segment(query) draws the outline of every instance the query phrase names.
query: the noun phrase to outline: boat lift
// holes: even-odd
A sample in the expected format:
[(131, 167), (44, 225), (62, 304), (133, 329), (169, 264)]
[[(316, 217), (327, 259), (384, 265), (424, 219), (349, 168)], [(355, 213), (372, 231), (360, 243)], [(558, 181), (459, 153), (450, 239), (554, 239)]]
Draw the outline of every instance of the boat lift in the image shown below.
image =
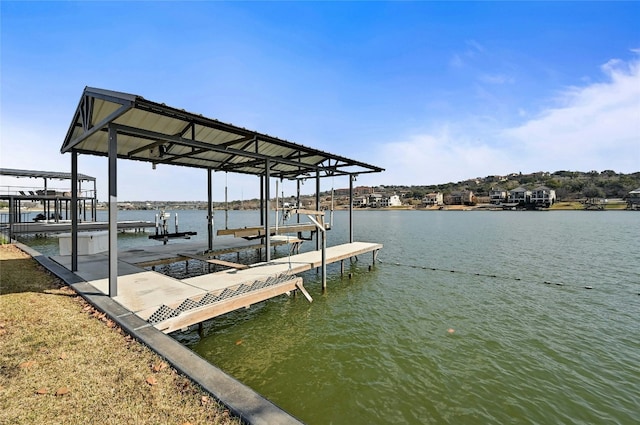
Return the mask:
[(169, 233), (168, 228), (169, 227), (168, 222), (172, 214), (161, 210), (160, 213), (155, 215), (155, 227), (156, 231), (155, 235), (150, 235), (148, 239), (158, 240), (162, 240), (164, 245), (166, 245), (169, 239), (174, 239), (178, 238), (185, 239), (190, 239), (191, 236), (197, 235), (197, 232), (187, 231), (189, 232), (179, 232), (178, 223), (178, 215), (176, 212), (174, 222), (175, 230), (173, 233)]

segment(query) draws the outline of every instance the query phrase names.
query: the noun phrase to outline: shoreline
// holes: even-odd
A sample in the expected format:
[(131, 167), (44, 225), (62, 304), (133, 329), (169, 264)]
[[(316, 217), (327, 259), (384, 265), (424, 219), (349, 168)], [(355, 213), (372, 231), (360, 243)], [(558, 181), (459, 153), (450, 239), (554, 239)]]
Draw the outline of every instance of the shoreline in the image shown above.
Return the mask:
[(145, 321), (132, 315), (115, 301), (75, 274), (56, 263), (47, 256), (18, 241), (13, 240), (6, 245), (13, 245), (29, 257), (95, 309), (100, 312), (126, 335), (134, 339), (163, 359), (176, 371), (185, 376), (193, 383), (210, 395), (213, 399), (243, 423), (255, 425), (266, 425), (274, 423), (298, 425), (302, 422), (232, 376), (223, 371), (171, 337), (152, 327)]
[[(477, 205), (448, 205), (425, 207), (409, 205), (405, 205), (396, 207), (384, 207), (378, 208), (364, 207), (354, 207), (352, 211), (509, 211), (493, 204), (479, 204)], [(630, 211), (627, 207), (627, 202), (620, 200), (615, 200), (602, 205), (603, 209), (587, 209), (581, 202), (575, 201), (560, 201), (549, 208), (537, 209), (518, 209), (515, 211)], [(42, 208), (37, 208), (22, 208), (21, 211), (27, 213), (43, 212)], [(206, 209), (183, 208), (175, 207), (167, 210), (184, 211), (196, 210), (199, 211), (206, 211)], [(349, 206), (339, 205), (334, 208), (334, 211), (347, 211)], [(239, 210), (231, 209), (227, 211), (259, 211), (259, 208), (246, 208)], [(121, 209), (118, 211), (157, 211), (153, 209), (146, 210), (144, 209)], [(9, 207), (0, 207), (0, 214), (9, 214)], [(108, 208), (98, 207), (96, 211), (108, 211)], [(226, 211), (224, 208), (216, 207), (213, 211)], [(325, 212), (330, 211), (325, 208)]]

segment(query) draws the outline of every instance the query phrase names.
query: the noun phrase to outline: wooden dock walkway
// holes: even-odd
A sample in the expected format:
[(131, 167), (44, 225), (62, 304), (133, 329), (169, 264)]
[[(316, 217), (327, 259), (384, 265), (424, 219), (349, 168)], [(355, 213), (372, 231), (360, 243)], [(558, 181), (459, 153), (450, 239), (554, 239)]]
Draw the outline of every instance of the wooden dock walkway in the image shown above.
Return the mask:
[[(145, 270), (135, 263), (154, 255), (145, 255), (143, 250), (122, 251), (118, 265), (118, 295), (113, 299), (130, 311), (164, 333), (170, 333), (218, 316), (298, 289), (311, 301), (303, 285), (302, 279), (294, 274), (321, 266), (321, 251), (315, 251), (279, 258), (266, 263), (256, 263), (244, 269), (235, 268), (180, 280), (152, 271)], [(108, 256), (104, 254), (78, 256), (78, 269), (75, 273), (90, 283), (102, 293), (108, 294)], [(326, 248), (326, 264), (333, 263), (367, 253), (373, 253), (373, 260), (383, 245), (375, 243), (355, 242)], [(71, 256), (59, 256), (52, 259), (70, 269)], [(174, 244), (174, 250), (179, 245), (182, 253), (188, 244)], [(172, 257), (185, 259), (190, 257), (174, 253)], [(195, 257), (198, 252), (191, 252)]]

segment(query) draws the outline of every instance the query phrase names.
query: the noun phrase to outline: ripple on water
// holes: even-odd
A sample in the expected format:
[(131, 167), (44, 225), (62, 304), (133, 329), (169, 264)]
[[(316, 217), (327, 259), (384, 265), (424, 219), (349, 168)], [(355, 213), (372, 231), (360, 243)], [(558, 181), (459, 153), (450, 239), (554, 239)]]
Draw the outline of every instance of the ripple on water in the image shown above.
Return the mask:
[[(210, 335), (192, 344), (193, 349), (306, 422), (344, 424), (432, 423), (447, 424), (508, 423), (552, 424), (635, 423), (640, 396), (640, 331), (637, 320), (640, 305), (640, 276), (637, 240), (630, 235), (640, 233), (638, 217), (623, 213), (402, 213), (366, 212), (356, 216), (358, 239), (378, 241), (386, 244), (380, 255), (384, 262), (367, 271), (367, 256), (349, 267), (354, 279), (331, 277), (327, 294), (321, 294), (315, 273), (305, 274), (305, 285), (315, 299), (311, 305), (302, 298), (280, 298), (206, 324)], [(393, 262), (461, 271), (455, 273), (394, 266)], [(347, 217), (336, 214), (335, 231), (339, 233)], [(562, 282), (565, 286), (545, 285), (543, 281)], [(478, 272), (500, 277), (474, 276)]]

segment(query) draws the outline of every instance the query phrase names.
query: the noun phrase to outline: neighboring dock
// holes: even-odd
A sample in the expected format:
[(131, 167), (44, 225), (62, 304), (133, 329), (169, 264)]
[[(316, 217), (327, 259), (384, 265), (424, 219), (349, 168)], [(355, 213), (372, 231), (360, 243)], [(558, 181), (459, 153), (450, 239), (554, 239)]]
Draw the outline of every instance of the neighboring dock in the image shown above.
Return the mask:
[[(125, 308), (157, 329), (165, 333), (173, 332), (221, 315), (298, 289), (311, 301), (310, 297), (303, 285), (302, 278), (294, 275), (321, 266), (321, 251), (313, 251), (250, 265), (229, 262), (211, 258), (212, 254), (203, 254), (202, 245), (182, 243), (119, 252), (118, 266), (119, 294), (113, 299)], [(201, 261), (212, 262), (229, 268), (225, 270), (184, 279), (176, 279), (154, 271), (144, 270), (143, 266), (155, 263), (159, 264), (168, 261), (188, 261), (195, 258)], [(104, 294), (108, 294), (109, 274), (108, 256), (104, 254), (79, 256), (77, 274)], [(326, 264), (334, 263), (371, 252), (374, 261), (383, 244), (360, 242), (354, 242), (326, 248)], [(56, 256), (53, 260), (68, 268), (71, 264), (71, 256)], [(282, 237), (275, 243), (289, 244), (291, 253), (293, 244), (299, 243), (299, 239)], [(230, 252), (231, 247), (219, 250)], [(249, 249), (257, 248), (253, 244)]]
[[(14, 235), (21, 234), (37, 234), (60, 233), (71, 232), (72, 228), (72, 221), (45, 221), (39, 222), (30, 222), (14, 223), (10, 225), (10, 233)], [(127, 231), (143, 231), (148, 228), (155, 228), (155, 223), (148, 221), (119, 221), (117, 224), (117, 229), (122, 232)], [(93, 231), (108, 230), (109, 222), (86, 221), (88, 222), (78, 222), (78, 231)]]

